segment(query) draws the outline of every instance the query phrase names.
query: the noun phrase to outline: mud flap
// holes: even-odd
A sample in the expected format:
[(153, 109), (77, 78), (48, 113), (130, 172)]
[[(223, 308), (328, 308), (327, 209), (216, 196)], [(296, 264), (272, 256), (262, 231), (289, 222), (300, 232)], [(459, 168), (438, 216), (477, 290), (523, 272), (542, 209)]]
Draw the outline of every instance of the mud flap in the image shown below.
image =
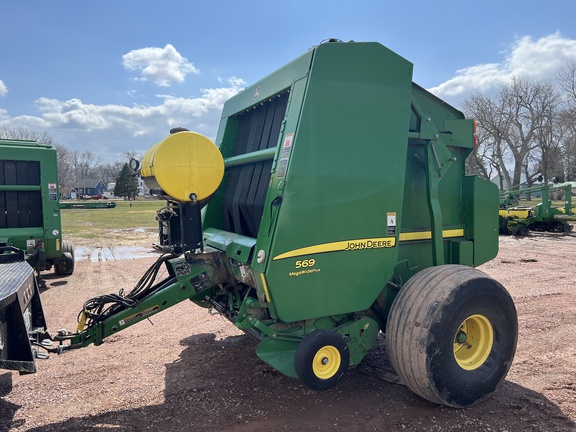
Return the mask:
[(33, 268), (25, 261), (19, 259), (18, 252), (2, 249), (0, 253), (0, 369), (8, 369), (18, 371), (22, 374), (35, 372), (35, 349), (31, 344), (29, 337), (30, 332), (46, 330), (46, 323), (40, 299), (39, 291)]

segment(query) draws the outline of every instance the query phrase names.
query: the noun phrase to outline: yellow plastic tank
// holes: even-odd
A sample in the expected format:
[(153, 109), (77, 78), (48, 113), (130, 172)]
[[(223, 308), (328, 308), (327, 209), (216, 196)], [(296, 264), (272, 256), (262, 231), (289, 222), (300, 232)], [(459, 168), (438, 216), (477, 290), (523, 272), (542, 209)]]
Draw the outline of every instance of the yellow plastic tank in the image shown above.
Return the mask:
[(176, 201), (185, 202), (191, 201), (194, 193), (199, 201), (211, 196), (218, 188), (223, 178), (224, 172), (224, 162), (220, 151), (210, 139), (198, 133), (187, 131), (182, 131), (171, 135), (162, 141), (154, 145), (147, 151), (142, 160), (141, 176), (150, 189), (160, 189), (167, 195)]

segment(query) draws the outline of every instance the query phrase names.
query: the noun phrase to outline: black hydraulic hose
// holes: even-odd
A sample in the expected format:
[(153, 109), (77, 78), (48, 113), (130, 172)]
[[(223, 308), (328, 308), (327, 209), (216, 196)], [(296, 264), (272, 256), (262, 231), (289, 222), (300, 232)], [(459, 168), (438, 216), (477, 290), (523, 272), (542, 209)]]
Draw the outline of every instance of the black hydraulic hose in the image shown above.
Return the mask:
[(162, 265), (167, 261), (176, 257), (174, 254), (163, 254), (150, 266), (132, 290), (126, 296), (121, 289), (119, 294), (108, 294), (91, 298), (85, 302), (82, 310), (78, 315), (77, 321), (80, 323), (84, 322), (82, 326), (90, 327), (104, 320), (115, 312), (134, 306), (153, 292), (154, 283)]

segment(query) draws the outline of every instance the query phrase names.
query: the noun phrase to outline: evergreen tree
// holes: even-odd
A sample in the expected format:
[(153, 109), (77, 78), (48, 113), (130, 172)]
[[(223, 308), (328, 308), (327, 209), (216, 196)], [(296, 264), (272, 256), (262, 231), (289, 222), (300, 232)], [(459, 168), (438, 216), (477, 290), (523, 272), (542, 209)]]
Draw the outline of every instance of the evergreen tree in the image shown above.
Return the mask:
[(114, 195), (120, 197), (124, 197), (130, 199), (135, 197), (138, 191), (138, 186), (137, 177), (133, 171), (128, 165), (128, 163), (124, 163), (121, 171), (116, 179), (116, 184), (114, 190)]

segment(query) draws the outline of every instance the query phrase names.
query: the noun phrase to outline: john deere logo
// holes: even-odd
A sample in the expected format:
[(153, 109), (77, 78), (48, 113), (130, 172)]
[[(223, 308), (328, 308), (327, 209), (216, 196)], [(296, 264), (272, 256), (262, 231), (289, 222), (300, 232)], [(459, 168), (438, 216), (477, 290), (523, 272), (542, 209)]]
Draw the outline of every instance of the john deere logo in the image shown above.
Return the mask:
[(254, 94), (253, 97), (254, 100), (258, 99), (260, 95), (260, 87), (259, 85), (256, 89)]

